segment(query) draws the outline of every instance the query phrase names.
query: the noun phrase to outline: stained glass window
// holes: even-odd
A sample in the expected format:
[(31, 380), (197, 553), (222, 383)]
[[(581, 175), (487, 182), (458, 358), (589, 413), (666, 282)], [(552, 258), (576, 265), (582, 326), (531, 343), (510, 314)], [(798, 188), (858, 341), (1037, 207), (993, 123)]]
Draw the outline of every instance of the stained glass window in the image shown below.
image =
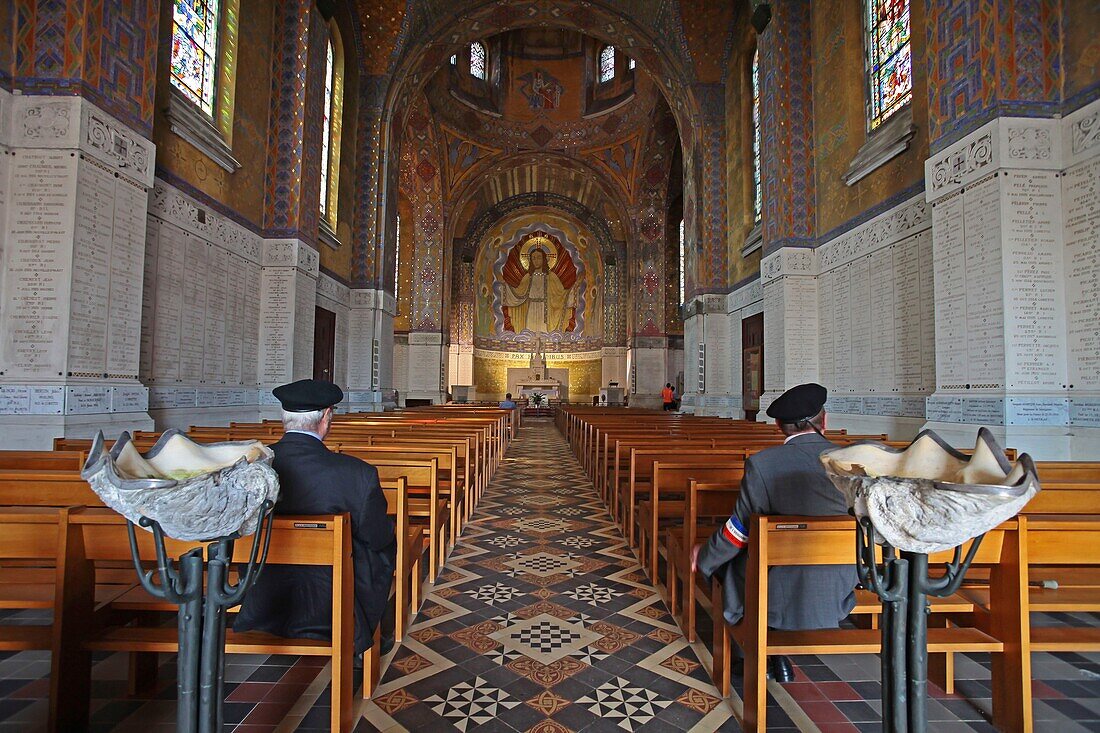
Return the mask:
[(321, 217), (326, 218), (328, 213), (329, 185), (331, 162), (331, 149), (333, 114), (333, 93), (335, 78), (335, 68), (334, 64), (335, 56), (333, 43), (330, 38), (327, 44), (322, 137), (321, 165), (320, 208)]
[(456, 53), (450, 57), (450, 65), (455, 66), (457, 65), (457, 61), (458, 57)]
[(213, 117), (215, 100), (215, 88), (220, 10), (220, 0), (176, 0), (173, 4), (173, 23), (171, 44), (170, 81), (186, 98), (197, 106), (208, 116)]
[(631, 58), (628, 58), (628, 64), (627, 68), (630, 70), (634, 70), (636, 67), (636, 63), (635, 59)]
[(868, 126), (870, 130), (874, 130), (910, 101), (912, 93), (912, 78), (910, 32), (910, 4), (908, 0), (867, 0), (867, 63), (869, 98)]
[(682, 218), (679, 224), (679, 301), (681, 304), (685, 302), (685, 266), (686, 262), (685, 251), (685, 224)]
[(487, 79), (487, 51), (485, 46), (480, 42), (474, 42), (470, 48), (470, 73), (477, 78), (483, 80)]
[(615, 77), (615, 46), (604, 46), (600, 53), (599, 62), (599, 83), (610, 81)]
[(752, 97), (753, 153), (754, 215), (754, 222), (760, 222), (762, 215), (761, 157), (761, 106), (759, 72), (759, 51), (755, 50), (753, 55), (751, 73)]

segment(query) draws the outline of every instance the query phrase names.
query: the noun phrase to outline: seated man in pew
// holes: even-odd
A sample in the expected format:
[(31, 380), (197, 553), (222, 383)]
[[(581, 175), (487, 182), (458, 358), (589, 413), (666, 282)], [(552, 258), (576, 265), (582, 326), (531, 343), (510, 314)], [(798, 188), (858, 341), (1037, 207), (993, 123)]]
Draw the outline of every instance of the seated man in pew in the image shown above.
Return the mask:
[[(355, 610), (354, 646), (357, 661), (372, 644), (373, 634), (389, 605), (388, 600), (396, 563), (395, 523), (387, 516), (387, 503), (375, 468), (361, 459), (329, 451), (323, 441), (331, 426), (334, 406), (344, 399), (342, 390), (335, 384), (307, 379), (275, 388), (272, 392), (282, 405), (285, 432), (281, 440), (271, 446), (275, 454), (273, 467), (280, 479), (280, 494), (274, 513), (286, 515), (315, 515), (351, 513)], [(332, 585), (331, 569), (308, 566), (268, 565), (246, 597), (234, 626), (234, 631), (261, 631), (288, 638), (331, 639)], [(392, 619), (385, 629), (380, 651), (385, 655), (394, 643)]]
[[(766, 411), (786, 436), (784, 444), (763, 450), (747, 458), (734, 514), (705, 544), (694, 547), (692, 568), (701, 571), (708, 580), (718, 574), (723, 584), (724, 615), (729, 624), (736, 624), (743, 616), (743, 601), (748, 553), (741, 552), (749, 538), (747, 529), (751, 515), (845, 515), (849, 509), (843, 496), (830, 482), (818, 457), (821, 452), (835, 445), (824, 437), (827, 388), (813, 383), (792, 387), (773, 402)], [(784, 630), (836, 628), (855, 606), (856, 569), (852, 566), (774, 567), (769, 573), (769, 627)], [(786, 656), (774, 656), (769, 659), (769, 676), (781, 682), (793, 682), (793, 671)]]

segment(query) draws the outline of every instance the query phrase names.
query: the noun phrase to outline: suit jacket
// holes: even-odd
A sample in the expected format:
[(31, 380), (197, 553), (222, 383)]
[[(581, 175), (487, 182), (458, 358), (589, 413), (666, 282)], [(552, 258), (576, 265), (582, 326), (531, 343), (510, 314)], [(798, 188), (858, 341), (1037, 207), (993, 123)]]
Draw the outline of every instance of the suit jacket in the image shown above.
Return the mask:
[[(299, 433), (286, 433), (280, 441), (272, 446), (275, 454), (273, 466), (280, 479), (280, 495), (275, 508), (275, 514), (297, 515), (350, 513), (353, 557), (356, 654), (367, 650), (387, 603), (395, 567), (396, 551), (394, 523), (387, 515), (387, 506), (375, 467), (359, 459), (331, 452), (321, 441), (310, 435)], [(313, 566), (267, 565), (246, 597), (234, 625), (236, 631), (261, 631), (289, 638), (331, 639), (332, 587), (332, 569)]]
[[(747, 460), (735, 511), (723, 528), (716, 532), (701, 549), (698, 558), (698, 568), (708, 579), (718, 574), (724, 586), (724, 617), (731, 624), (739, 623), (744, 611), (744, 592), (748, 552), (741, 552), (748, 540), (749, 519), (753, 515), (844, 515), (849, 512), (844, 496), (829, 482), (818, 455), (835, 444), (815, 433), (796, 436), (784, 445), (769, 448), (752, 456)], [(768, 626), (785, 630), (834, 628), (852, 611), (857, 576), (854, 564), (841, 566), (794, 566), (774, 567), (769, 570)]]

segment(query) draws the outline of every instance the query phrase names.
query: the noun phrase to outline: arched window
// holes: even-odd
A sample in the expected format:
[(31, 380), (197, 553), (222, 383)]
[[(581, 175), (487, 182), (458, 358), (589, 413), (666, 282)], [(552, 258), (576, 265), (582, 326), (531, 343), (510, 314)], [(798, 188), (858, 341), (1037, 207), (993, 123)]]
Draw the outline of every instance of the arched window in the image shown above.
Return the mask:
[(320, 211), (322, 218), (327, 218), (329, 178), (331, 166), (331, 140), (334, 70), (334, 51), (331, 39), (327, 42), (326, 53), (326, 64), (324, 98), (321, 162)]
[(628, 58), (627, 66), (628, 70), (634, 70), (636, 67), (636, 63), (635, 59), (631, 57), (632, 58)]
[(488, 67), (487, 60), (487, 50), (484, 44), (480, 42), (476, 42), (470, 45), (470, 73), (475, 77), (482, 80), (486, 80)]
[(173, 4), (173, 21), (171, 41), (170, 78), (172, 85), (208, 117), (214, 119), (220, 21), (220, 0), (176, 0)]
[(685, 301), (685, 286), (686, 282), (685, 275), (686, 266), (685, 245), (685, 221), (681, 219), (679, 225), (679, 301), (682, 305)]
[(761, 155), (761, 104), (759, 70), (759, 49), (753, 53), (751, 71), (752, 104), (753, 150), (753, 190), (754, 222), (760, 222), (762, 217)]
[(453, 54), (450, 58), (449, 62), (451, 66), (456, 66), (458, 58), (457, 54)]
[(611, 45), (607, 45), (601, 50), (599, 58), (599, 70), (598, 79), (600, 83), (607, 82), (613, 80), (615, 76), (615, 47)]
[(910, 0), (866, 0), (866, 33), (868, 101), (868, 130), (873, 131), (910, 101), (912, 94), (912, 79), (910, 33)]
[(326, 225), (330, 233), (335, 232), (337, 223), (337, 210), (343, 103), (343, 56), (341, 39), (335, 21), (329, 24), (329, 37), (326, 48), (325, 83), (323, 105), (320, 194), (319, 207), (322, 223)]

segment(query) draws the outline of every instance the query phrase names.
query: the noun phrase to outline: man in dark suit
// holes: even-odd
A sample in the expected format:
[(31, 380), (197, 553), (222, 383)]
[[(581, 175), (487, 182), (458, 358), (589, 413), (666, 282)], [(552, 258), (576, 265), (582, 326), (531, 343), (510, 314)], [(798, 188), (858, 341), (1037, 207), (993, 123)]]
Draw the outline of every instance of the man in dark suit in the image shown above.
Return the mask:
[[(387, 607), (395, 567), (396, 551), (394, 523), (387, 515), (387, 505), (375, 467), (359, 459), (331, 452), (323, 443), (331, 425), (334, 406), (344, 399), (342, 390), (334, 384), (312, 380), (301, 380), (272, 390), (282, 406), (285, 436), (274, 445), (274, 468), (280, 479), (280, 494), (274, 513), (286, 515), (315, 515), (351, 513), (355, 614), (355, 651), (358, 658), (371, 644), (372, 636)], [(273, 565), (265, 567), (254, 587), (248, 592), (234, 625), (235, 631), (261, 631), (289, 638), (331, 639), (332, 585), (331, 567)], [(391, 634), (382, 643), (384, 654), (393, 643)]]
[[(749, 520), (752, 515), (846, 515), (848, 508), (843, 496), (828, 479), (819, 458), (821, 452), (835, 445), (824, 437), (827, 390), (819, 384), (803, 384), (786, 391), (766, 409), (786, 436), (785, 444), (763, 450), (747, 459), (735, 512), (704, 546), (694, 548), (696, 555), (693, 565), (709, 579), (717, 573), (723, 582), (724, 618), (733, 625), (742, 619), (744, 608), (743, 600), (748, 553), (741, 552), (748, 541)], [(776, 567), (769, 570), (769, 627), (785, 630), (836, 628), (854, 607), (854, 589), (858, 579), (854, 565), (837, 566), (798, 566)], [(793, 671), (786, 657), (776, 656), (769, 659), (771, 676), (781, 682), (793, 681)]]

